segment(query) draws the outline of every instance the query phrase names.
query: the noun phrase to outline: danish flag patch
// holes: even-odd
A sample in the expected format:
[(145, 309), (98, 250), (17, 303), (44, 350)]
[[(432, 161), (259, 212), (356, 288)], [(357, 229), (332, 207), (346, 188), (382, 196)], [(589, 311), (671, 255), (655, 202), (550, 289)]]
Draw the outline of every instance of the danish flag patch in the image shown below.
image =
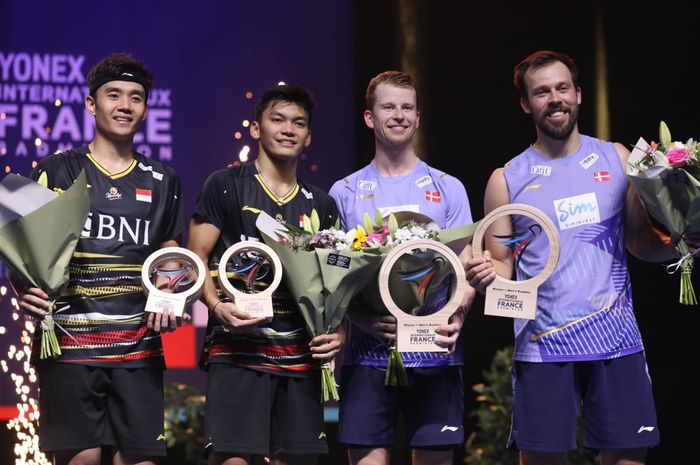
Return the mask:
[(152, 201), (152, 191), (149, 189), (137, 189), (139, 188), (135, 189), (136, 200), (139, 201), (151, 203)]
[(610, 181), (610, 177), (609, 172), (605, 171), (597, 171), (599, 172), (594, 172), (594, 181), (597, 182), (606, 182)]
[(441, 195), (439, 191), (425, 191), (425, 198), (427, 201), (439, 203), (441, 202)]

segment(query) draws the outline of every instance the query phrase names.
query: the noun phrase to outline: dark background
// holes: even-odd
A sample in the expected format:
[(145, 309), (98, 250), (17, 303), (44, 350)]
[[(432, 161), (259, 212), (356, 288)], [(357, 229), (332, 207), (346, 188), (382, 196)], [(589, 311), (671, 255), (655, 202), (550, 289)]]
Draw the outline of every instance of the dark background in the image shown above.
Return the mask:
[[(0, 4), (0, 51), (85, 54), (90, 65), (112, 50), (131, 50), (154, 70), (158, 84), (174, 89), (172, 141), (177, 150), (172, 164), (185, 179), (189, 209), (206, 174), (232, 160), (242, 144), (229, 137), (233, 130), (240, 130), (240, 120), (252, 117), (252, 103), (241, 97), (248, 88), (256, 93), (279, 80), (307, 85), (316, 95), (318, 110), (313, 123), (314, 138), (307, 160), (300, 165), (302, 175), (323, 188), (369, 161), (373, 155), (372, 136), (362, 122), (364, 90), (369, 79), (379, 71), (404, 67), (406, 51), (415, 53), (421, 104), (421, 156), (430, 164), (460, 178), (468, 190), (475, 220), (483, 216), (483, 191), (490, 173), (535, 140), (535, 132), (529, 116), (522, 114), (512, 82), (512, 67), (535, 49), (552, 49), (567, 52), (578, 61), (583, 100), (579, 126), (582, 133), (596, 136), (594, 109), (596, 21), (601, 21), (605, 43), (611, 139), (629, 146), (639, 138), (657, 139), (659, 119), (666, 120), (676, 140), (698, 137), (698, 30), (700, 7), (669, 0), (642, 7), (634, 2), (430, 2), (393, 0), (269, 2), (250, 5), (234, 2), (169, 3), (165, 2), (71, 2), (68, 6), (7, 0)], [(648, 464), (700, 464), (693, 426), (699, 412), (696, 399), (699, 388), (695, 347), (700, 308), (678, 306), (679, 277), (666, 275), (664, 267), (630, 258), (636, 313), (645, 344), (657, 405), (662, 444), (650, 452)], [(469, 387), (478, 382), (496, 350), (512, 342), (511, 321), (482, 316), (483, 300), (477, 300), (465, 326), (465, 376), (467, 411), (477, 404)], [(7, 298), (3, 300), (0, 322), (8, 327), (8, 334), (0, 336), (0, 348), (9, 345), (13, 323), (9, 322)], [(412, 47), (401, 14), (408, 8), (418, 13), (409, 31), (418, 40)], [(0, 166), (10, 165), (24, 174), (29, 161), (0, 157)], [(11, 399), (14, 391), (0, 382), (0, 399)], [(187, 375), (184, 370), (172, 370), (175, 377), (196, 376), (201, 383), (202, 374)]]

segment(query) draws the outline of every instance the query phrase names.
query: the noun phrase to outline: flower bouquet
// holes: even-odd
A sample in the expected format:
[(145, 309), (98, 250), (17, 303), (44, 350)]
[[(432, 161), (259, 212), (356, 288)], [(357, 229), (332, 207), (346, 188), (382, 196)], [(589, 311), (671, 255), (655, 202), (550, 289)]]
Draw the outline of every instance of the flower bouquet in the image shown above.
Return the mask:
[(40, 358), (52, 357), (61, 354), (54, 327), (62, 328), (53, 320), (53, 304), (60, 295), (69, 278), (69, 264), (90, 208), (85, 175), (82, 171), (71, 187), (59, 195), (38, 183), (18, 175), (7, 175), (0, 185), (0, 258), (15, 278), (25, 286), (40, 288), (47, 293), (52, 304), (41, 323)]
[(666, 229), (680, 257), (678, 261), (666, 268), (672, 274), (681, 269), (680, 304), (696, 305), (697, 301), (691, 279), (694, 259), (686, 239), (689, 235), (700, 233), (700, 167), (698, 142), (690, 139), (684, 143), (672, 140), (670, 132), (665, 122), (661, 121), (659, 133), (659, 143), (648, 143), (640, 138), (629, 157), (626, 172), (630, 181), (650, 215)]
[[(313, 336), (332, 331), (342, 322), (350, 302), (359, 292), (376, 287), (377, 275), (382, 262), (391, 247), (415, 238), (432, 239), (447, 243), (454, 242), (461, 249), (466, 243), (457, 240), (470, 237), (474, 227), (458, 228), (438, 232), (427, 229), (414, 221), (399, 225), (398, 214), (389, 216), (386, 223), (378, 211), (373, 222), (369, 214), (364, 215), (364, 224), (346, 232), (333, 228), (320, 231), (317, 213), (313, 211), (310, 216), (304, 216), (302, 228), (289, 225), (282, 225), (263, 213), (259, 215), (257, 225), (266, 244), (273, 248), (281, 260), (284, 270), (284, 278), (304, 317), (309, 331)], [(400, 381), (406, 377), (399, 353), (394, 349), (391, 354), (387, 374), (387, 383)], [(322, 392), (324, 401), (330, 398), (339, 399), (329, 364), (322, 366)], [(374, 293), (379, 300), (379, 292)]]

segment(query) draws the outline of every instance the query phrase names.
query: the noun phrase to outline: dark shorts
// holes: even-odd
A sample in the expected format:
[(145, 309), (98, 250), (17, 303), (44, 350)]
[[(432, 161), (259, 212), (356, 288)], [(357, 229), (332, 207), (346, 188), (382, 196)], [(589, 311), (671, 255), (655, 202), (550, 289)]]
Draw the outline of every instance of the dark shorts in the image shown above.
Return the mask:
[(463, 415), (464, 411), (464, 392), (461, 366), (453, 366), (422, 368), (407, 368), (409, 385), (405, 387), (392, 387), (384, 385), (385, 370), (370, 366), (351, 365), (343, 367), (341, 380), (339, 441), (351, 447), (390, 447), (394, 442), (395, 428), (398, 412), (403, 415), (408, 444), (413, 448), (458, 447), (464, 443)]
[(159, 457), (167, 455), (164, 433), (164, 407), (162, 370), (147, 368), (129, 369), (86, 366), (68, 363), (41, 363), (38, 367), (40, 393), (39, 404), (41, 415), (39, 423), (40, 446), (42, 450), (52, 452), (64, 450), (83, 450), (103, 446), (111, 446), (128, 455), (148, 457)]
[(651, 384), (644, 352), (609, 360), (597, 361), (554, 363), (539, 363), (515, 362), (513, 368), (513, 420), (509, 444), (521, 450), (539, 452), (565, 452), (576, 448), (576, 427), (579, 415), (583, 413), (585, 424), (584, 446), (594, 450), (608, 450), (651, 447), (659, 444), (659, 435)]
[(205, 409), (205, 443), (210, 451), (221, 453), (261, 455), (300, 454), (310, 454), (327, 453), (323, 408), (320, 397), (321, 385), (320, 370), (314, 371), (310, 377), (293, 377), (281, 376), (221, 363), (211, 363), (208, 369), (207, 399)]

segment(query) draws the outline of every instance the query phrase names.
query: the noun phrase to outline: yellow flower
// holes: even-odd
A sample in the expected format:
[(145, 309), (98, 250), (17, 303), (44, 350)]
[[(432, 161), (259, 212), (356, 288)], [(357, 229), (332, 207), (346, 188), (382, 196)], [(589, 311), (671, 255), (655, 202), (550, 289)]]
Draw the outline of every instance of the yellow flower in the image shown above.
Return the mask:
[(351, 246), (350, 245), (351, 250), (358, 251), (362, 251), (362, 246), (367, 240), (367, 234), (363, 227), (358, 225), (355, 231)]

